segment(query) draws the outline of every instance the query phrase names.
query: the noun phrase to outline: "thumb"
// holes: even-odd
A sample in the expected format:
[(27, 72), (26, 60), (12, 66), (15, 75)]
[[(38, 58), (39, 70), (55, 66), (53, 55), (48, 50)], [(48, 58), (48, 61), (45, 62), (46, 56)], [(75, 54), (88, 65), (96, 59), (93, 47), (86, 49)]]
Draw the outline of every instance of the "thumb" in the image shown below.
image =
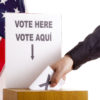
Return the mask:
[(52, 87), (56, 86), (58, 82), (59, 82), (63, 75), (62, 75), (61, 71), (55, 71), (51, 79), (51, 87)]

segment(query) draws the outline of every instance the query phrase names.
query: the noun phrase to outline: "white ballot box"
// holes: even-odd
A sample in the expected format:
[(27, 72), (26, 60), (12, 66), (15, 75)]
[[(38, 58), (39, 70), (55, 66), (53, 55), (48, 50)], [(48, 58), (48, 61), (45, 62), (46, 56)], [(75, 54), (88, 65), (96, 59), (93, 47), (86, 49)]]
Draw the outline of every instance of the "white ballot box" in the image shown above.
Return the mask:
[(61, 16), (59, 15), (33, 14), (18, 14), (8, 13), (4, 16), (6, 16), (6, 28), (5, 26), (6, 33), (5, 38), (6, 36), (6, 62), (5, 66), (6, 74), (6, 88), (28, 88), (31, 84), (39, 75), (45, 68), (48, 65), (50, 65), (54, 63), (60, 59), (61, 57)]

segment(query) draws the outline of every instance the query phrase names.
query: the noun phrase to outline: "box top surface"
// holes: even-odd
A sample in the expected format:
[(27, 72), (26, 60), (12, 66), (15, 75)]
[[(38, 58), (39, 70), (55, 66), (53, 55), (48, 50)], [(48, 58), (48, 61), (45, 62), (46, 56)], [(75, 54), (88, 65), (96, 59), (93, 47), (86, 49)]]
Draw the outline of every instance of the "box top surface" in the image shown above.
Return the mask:
[(77, 90), (71, 91), (62, 90), (60, 91), (52, 90), (40, 91), (35, 91), (27, 89), (4, 89), (4, 91), (8, 91), (17, 92), (34, 92), (32, 93), (41, 92), (55, 92), (62, 93), (60, 92), (67, 93), (75, 93), (73, 92), (78, 93), (88, 93), (88, 91), (81, 91)]

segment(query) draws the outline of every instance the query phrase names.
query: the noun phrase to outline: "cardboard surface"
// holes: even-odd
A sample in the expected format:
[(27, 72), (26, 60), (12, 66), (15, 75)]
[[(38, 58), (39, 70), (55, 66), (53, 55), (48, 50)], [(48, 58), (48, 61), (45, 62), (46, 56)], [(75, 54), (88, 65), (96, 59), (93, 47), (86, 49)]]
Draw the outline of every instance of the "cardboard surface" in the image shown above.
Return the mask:
[[(6, 65), (5, 63), (6, 71), (6, 79), (5, 77), (6, 83), (6, 88), (28, 88), (31, 84), (46, 67), (48, 65), (50, 65), (54, 63), (60, 59), (61, 57), (61, 16), (59, 15), (54, 15), (36, 14), (19, 14), (7, 13), (6, 16), (6, 58)], [(49, 25), (48, 27), (46, 26), (44, 28), (44, 25)], [(51, 26), (52, 24), (52, 28)]]
[(2, 100), (88, 100), (88, 92), (86, 91), (33, 91), (26, 89), (4, 89), (3, 93), (4, 91), (3, 97), (4, 99)]

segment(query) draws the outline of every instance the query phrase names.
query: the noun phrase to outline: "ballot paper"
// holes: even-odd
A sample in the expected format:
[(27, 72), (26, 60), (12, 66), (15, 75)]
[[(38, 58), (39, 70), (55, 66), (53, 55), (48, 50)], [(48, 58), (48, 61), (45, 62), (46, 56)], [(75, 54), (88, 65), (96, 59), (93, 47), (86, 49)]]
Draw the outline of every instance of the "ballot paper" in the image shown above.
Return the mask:
[(50, 81), (52, 76), (54, 72), (52, 68), (49, 66), (48, 65), (45, 69), (39, 76), (31, 85), (29, 88), (29, 89), (34, 90), (60, 90), (64, 84), (64, 80), (62, 79), (60, 80), (58, 84), (54, 87), (50, 87), (50, 85), (51, 81)]

